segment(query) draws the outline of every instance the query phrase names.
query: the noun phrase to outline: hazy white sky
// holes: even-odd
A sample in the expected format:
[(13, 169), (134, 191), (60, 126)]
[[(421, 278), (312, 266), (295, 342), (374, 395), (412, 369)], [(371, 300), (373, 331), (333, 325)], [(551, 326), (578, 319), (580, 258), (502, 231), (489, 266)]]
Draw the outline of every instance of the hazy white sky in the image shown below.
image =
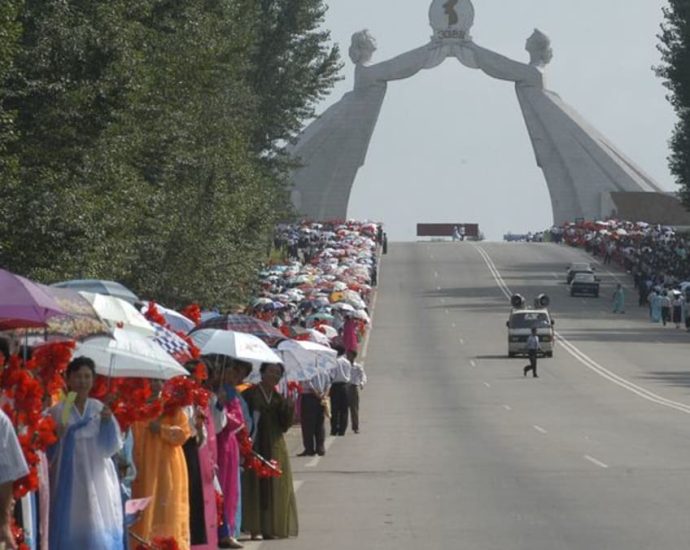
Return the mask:
[[(414, 240), (417, 222), (478, 222), (488, 239), (500, 239), (506, 231), (521, 232), (546, 228), (552, 221), (548, 191), (541, 172), (537, 167), (512, 84), (493, 80), (479, 71), (467, 69), (451, 58), (442, 65), (405, 81), (391, 82), (365, 166), (359, 172), (350, 204), (349, 217), (383, 220), (392, 240)], [(651, 175), (664, 189), (676, 189), (667, 166), (667, 142), (676, 119), (660, 82), (650, 68), (659, 62), (656, 36), (662, 17), (663, 0), (473, 0), (477, 15), (472, 33), (475, 42), (518, 60), (529, 60), (523, 44), (536, 26), (550, 36), (555, 57), (546, 70), (547, 85)], [(382, 61), (428, 42), (432, 33), (427, 20), (431, 0), (330, 0), (326, 23), (346, 62), (343, 80), (319, 109), (319, 113), (353, 87), (353, 67), (346, 55), (352, 33), (367, 27), (379, 42), (373, 62)]]

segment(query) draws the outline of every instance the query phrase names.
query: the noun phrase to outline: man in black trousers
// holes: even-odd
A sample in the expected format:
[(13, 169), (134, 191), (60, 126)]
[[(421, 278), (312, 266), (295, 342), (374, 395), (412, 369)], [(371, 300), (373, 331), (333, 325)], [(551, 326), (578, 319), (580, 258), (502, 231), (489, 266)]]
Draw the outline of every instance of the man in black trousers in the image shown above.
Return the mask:
[(324, 401), (328, 395), (330, 387), (330, 377), (328, 373), (321, 371), (308, 382), (304, 383), (300, 399), (300, 419), (304, 450), (296, 456), (313, 456), (317, 453), (320, 457), (325, 455), (325, 412)]
[(348, 426), (348, 417), (349, 407), (347, 390), (351, 375), (351, 364), (345, 355), (345, 349), (337, 346), (336, 351), (338, 352), (337, 367), (333, 372), (332, 384), (330, 389), (331, 409), (331, 436), (344, 436)]
[(531, 330), (531, 334), (528, 338), (527, 344), (528, 354), (530, 364), (524, 367), (523, 374), (525, 377), (529, 371), (533, 371), (533, 377), (538, 377), (537, 370), (537, 357), (538, 353), (541, 349), (540, 343), (537, 334), (537, 328), (533, 327)]

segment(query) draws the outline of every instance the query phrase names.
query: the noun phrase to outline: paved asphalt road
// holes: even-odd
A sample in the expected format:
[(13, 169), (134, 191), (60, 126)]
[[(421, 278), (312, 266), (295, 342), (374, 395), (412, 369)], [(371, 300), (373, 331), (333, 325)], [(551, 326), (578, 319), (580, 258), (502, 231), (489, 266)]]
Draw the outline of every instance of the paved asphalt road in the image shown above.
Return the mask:
[[(566, 264), (585, 257), (582, 252), (549, 244), (393, 243), (383, 263), (373, 331), (366, 360), (370, 382), (362, 396), (362, 432), (330, 440), (328, 455), (321, 459), (293, 458), (301, 528), (299, 539), (246, 544), (248, 548), (343, 549), (594, 550), (685, 549), (690, 543), (690, 335), (684, 331), (650, 324), (630, 288), (626, 315), (611, 314), (611, 296), (616, 278), (628, 282), (626, 275), (599, 268), (603, 283), (601, 298), (570, 298), (564, 283)], [(519, 292), (529, 299), (546, 290), (550, 297), (560, 339), (553, 359), (540, 361), (538, 380), (521, 376), (526, 359), (507, 359), (506, 327), (509, 305), (505, 292)], [(291, 439), (294, 450), (299, 450), (296, 430)]]

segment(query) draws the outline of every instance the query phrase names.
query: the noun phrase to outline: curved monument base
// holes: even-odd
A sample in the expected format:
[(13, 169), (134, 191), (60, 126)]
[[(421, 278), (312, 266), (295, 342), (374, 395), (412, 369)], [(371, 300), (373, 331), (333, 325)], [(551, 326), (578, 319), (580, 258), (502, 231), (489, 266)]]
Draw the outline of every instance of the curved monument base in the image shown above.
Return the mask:
[(636, 222), (640, 221), (648, 223), (675, 226), (690, 226), (690, 214), (679, 199), (672, 194), (651, 192), (614, 192), (603, 195), (602, 211), (606, 216), (615, 217), (619, 219)]

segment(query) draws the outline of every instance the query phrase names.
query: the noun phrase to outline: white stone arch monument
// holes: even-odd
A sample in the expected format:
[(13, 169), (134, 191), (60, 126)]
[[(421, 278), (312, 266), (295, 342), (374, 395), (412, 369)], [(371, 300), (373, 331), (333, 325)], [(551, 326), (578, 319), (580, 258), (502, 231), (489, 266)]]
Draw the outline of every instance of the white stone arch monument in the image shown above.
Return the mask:
[(657, 184), (556, 94), (545, 87), (543, 69), (552, 59), (549, 37), (537, 30), (527, 39), (526, 49), (530, 57), (528, 62), (515, 61), (473, 43), (470, 33), (475, 13), (471, 0), (433, 0), (429, 15), (434, 34), (429, 43), (387, 61), (370, 64), (377, 43), (367, 30), (354, 34), (349, 54), (355, 66), (355, 88), (327, 110), (303, 131), (289, 151), (301, 166), (293, 171), (293, 201), (298, 211), (312, 219), (345, 219), (351, 191), (359, 168), (363, 165), (386, 93), (388, 82), (408, 78), (422, 70), (436, 67), (448, 57), (456, 57), (464, 66), (482, 71), (492, 78), (513, 82), (539, 167), (543, 172), (550, 193), (554, 222), (559, 224), (579, 218), (596, 219), (610, 215), (612, 206), (611, 195), (621, 192), (662, 192)]

